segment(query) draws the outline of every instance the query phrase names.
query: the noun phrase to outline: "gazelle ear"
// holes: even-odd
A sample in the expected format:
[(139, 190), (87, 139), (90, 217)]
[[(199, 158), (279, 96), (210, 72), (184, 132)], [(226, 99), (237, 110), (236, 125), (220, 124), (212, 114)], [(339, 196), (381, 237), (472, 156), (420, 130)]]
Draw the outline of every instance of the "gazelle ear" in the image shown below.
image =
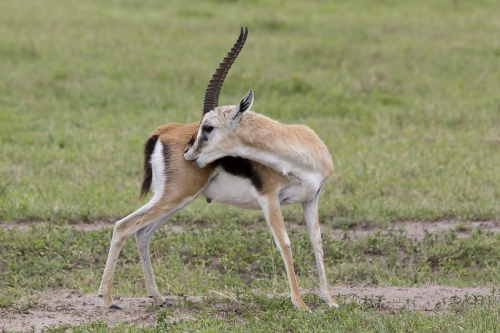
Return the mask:
[(254, 97), (253, 91), (250, 89), (248, 93), (242, 98), (237, 106), (231, 111), (230, 116), (230, 129), (233, 129), (238, 123), (242, 116), (243, 112), (250, 110), (251, 106), (253, 105)]

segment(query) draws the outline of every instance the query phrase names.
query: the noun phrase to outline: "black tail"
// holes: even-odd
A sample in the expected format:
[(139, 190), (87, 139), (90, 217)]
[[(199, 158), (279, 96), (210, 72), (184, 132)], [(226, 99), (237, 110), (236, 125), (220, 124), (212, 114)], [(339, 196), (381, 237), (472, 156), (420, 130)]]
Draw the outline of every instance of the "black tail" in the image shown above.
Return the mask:
[(146, 142), (144, 146), (144, 153), (143, 170), (144, 176), (141, 188), (140, 197), (138, 198), (143, 198), (149, 191), (151, 187), (152, 181), (152, 175), (151, 156), (153, 152), (155, 146), (158, 139), (158, 135), (152, 135)]

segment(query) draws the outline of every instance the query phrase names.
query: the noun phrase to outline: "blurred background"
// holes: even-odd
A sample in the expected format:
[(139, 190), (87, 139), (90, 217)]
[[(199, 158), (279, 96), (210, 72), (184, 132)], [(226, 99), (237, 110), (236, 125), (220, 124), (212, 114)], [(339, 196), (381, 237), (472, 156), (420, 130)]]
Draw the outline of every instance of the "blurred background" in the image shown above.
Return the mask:
[[(214, 69), (239, 35), (240, 26), (249, 26), (248, 41), (228, 76), (220, 97), (220, 105), (235, 104), (251, 88), (256, 94), (253, 110), (286, 123), (303, 123), (313, 128), (329, 147), (337, 171), (325, 188), (320, 207), (321, 222), (347, 226), (361, 222), (386, 223), (393, 221), (454, 219), (463, 220), (499, 219), (500, 206), (500, 3), (496, 1), (381, 1), (176, 1), (64, 1), (0, 0), (0, 221), (46, 220), (71, 223), (119, 219), (144, 204), (137, 199), (142, 175), (142, 145), (156, 127), (167, 122), (192, 122), (200, 119), (204, 90)], [(252, 221), (262, 214), (211, 204), (199, 199), (175, 216), (177, 221), (210, 220)], [(300, 207), (288, 207), (283, 211), (287, 219), (302, 220)]]

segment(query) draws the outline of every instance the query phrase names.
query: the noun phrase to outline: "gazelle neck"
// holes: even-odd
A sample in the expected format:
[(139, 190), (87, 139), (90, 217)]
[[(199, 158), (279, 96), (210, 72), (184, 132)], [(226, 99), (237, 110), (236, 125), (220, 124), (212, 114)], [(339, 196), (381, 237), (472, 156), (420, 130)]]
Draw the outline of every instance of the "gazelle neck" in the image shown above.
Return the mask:
[(236, 137), (235, 143), (231, 150), (231, 155), (243, 157), (264, 164), (285, 175), (292, 174), (299, 178), (303, 178), (310, 174), (319, 174), (325, 179), (330, 177), (333, 171), (333, 165), (331, 157), (326, 146), (310, 128), (302, 125), (286, 125), (254, 112), (245, 112), (234, 133)]

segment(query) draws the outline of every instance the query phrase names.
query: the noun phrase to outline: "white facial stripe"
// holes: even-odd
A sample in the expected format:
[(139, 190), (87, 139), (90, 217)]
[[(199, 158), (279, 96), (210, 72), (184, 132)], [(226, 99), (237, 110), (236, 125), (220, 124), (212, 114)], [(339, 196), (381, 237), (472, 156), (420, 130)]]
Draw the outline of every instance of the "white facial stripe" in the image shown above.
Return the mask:
[(193, 146), (193, 149), (198, 149), (200, 141), (202, 130), (203, 123), (201, 123), (198, 129), (198, 130), (195, 142)]

